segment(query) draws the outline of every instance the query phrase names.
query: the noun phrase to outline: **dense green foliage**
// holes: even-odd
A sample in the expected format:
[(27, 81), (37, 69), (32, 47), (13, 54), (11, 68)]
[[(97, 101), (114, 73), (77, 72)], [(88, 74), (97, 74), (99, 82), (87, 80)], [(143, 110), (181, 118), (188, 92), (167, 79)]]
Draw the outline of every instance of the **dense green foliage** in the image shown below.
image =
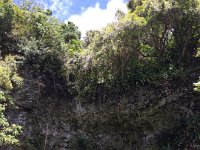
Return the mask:
[[(150, 104), (143, 99), (139, 100), (139, 96), (133, 98), (135, 106), (128, 109), (129, 104), (124, 100), (117, 101), (114, 97), (120, 95), (126, 96), (135, 94), (142, 88), (150, 87), (153, 89), (170, 82), (175, 83), (180, 79), (187, 78), (189, 72), (198, 68), (199, 64), (196, 63), (198, 59), (200, 51), (200, 0), (129, 0), (128, 4), (129, 12), (125, 14), (119, 10), (116, 14), (117, 21), (108, 25), (103, 29), (96, 31), (88, 31), (84, 40), (80, 40), (81, 33), (73, 22), (62, 23), (52, 16), (51, 10), (45, 10), (30, 2), (26, 2), (19, 7), (10, 0), (4, 0), (0, 2), (0, 144), (14, 144), (18, 143), (16, 137), (21, 131), (20, 126), (13, 124), (9, 124), (4, 114), (6, 107), (13, 102), (12, 97), (21, 86), (23, 92), (28, 91), (28, 87), (23, 85), (23, 78), (28, 82), (30, 79), (36, 85), (29, 94), (25, 95), (37, 94), (37, 99), (33, 103), (39, 104), (45, 100), (52, 105), (62, 100), (67, 101), (72, 104), (77, 103), (81, 103), (86, 104), (86, 109), (85, 113), (72, 116), (69, 121), (73, 126), (77, 126), (83, 131), (92, 135), (93, 139), (82, 137), (76, 134), (70, 144), (71, 149), (75, 149), (81, 147), (92, 149), (96, 147), (95, 138), (99, 135), (109, 134), (109, 138), (114, 140), (106, 145), (105, 149), (122, 149), (125, 145), (127, 149), (133, 146), (140, 148), (140, 143), (148, 132), (154, 136), (154, 149), (184, 149), (189, 146), (198, 144), (200, 131), (198, 126), (200, 122), (199, 113), (197, 108), (194, 113), (190, 108), (186, 111), (182, 112), (181, 108), (176, 105), (165, 105), (166, 101), (161, 101), (163, 95), (159, 93)], [(103, 103), (108, 104), (100, 110), (87, 107), (87, 104), (94, 104), (97, 100), (102, 102), (96, 102), (101, 105)], [(171, 89), (170, 94), (175, 94), (181, 92), (176, 89)], [(195, 84), (195, 90), (200, 91), (199, 82)], [(24, 95), (20, 95), (22, 100)], [(130, 91), (135, 90), (134, 94)], [(172, 112), (168, 112), (171, 108)]]
[(7, 105), (12, 103), (12, 99), (8, 93), (15, 88), (15, 89), (20, 87), (21, 86), (23, 81), (21, 77), (18, 76), (16, 68), (16, 64), (14, 58), (10, 56), (7, 56), (4, 61), (0, 61), (0, 128), (0, 146), (10, 144), (16, 144), (20, 142), (16, 139), (16, 137), (21, 131), (21, 127), (17, 125), (13, 124), (9, 124), (8, 120), (5, 117), (4, 112), (6, 108)]
[(194, 90), (198, 92), (200, 91), (200, 82), (196, 82), (198, 83), (194, 83)]
[(118, 22), (109, 25), (101, 31), (91, 31), (87, 33), (84, 45), (85, 59), (84, 66), (87, 66), (88, 73), (84, 81), (89, 82), (88, 80), (97, 82), (102, 81), (113, 90), (113, 89), (118, 90), (131, 88), (136, 85), (141, 85), (154, 84), (163, 80), (178, 76), (188, 69), (193, 64), (195, 56), (199, 47), (200, 30), (199, 1), (189, 1), (184, 3), (177, 1), (178, 2), (168, 1), (150, 1), (147, 0), (143, 1), (129, 1), (130, 12), (127, 15), (119, 17)]

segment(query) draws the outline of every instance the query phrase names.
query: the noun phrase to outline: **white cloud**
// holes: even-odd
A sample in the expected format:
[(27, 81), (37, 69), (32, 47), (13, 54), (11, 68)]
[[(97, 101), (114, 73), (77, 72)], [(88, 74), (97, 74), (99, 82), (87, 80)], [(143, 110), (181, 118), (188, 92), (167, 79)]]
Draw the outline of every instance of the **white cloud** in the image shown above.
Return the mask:
[(115, 14), (118, 9), (123, 10), (121, 11), (127, 12), (127, 10), (126, 3), (122, 0), (110, 0), (107, 4), (107, 5), (106, 9), (101, 9), (99, 5), (101, 4), (97, 3), (96, 3), (95, 7), (90, 7), (88, 8), (80, 14), (76, 15), (73, 15), (67, 20), (64, 22), (70, 21), (74, 22), (79, 28), (79, 29), (82, 33), (82, 36), (85, 36), (86, 31), (91, 30), (101, 29), (101, 28), (114, 21), (115, 21)]
[(53, 13), (53, 17), (54, 16), (63, 21), (67, 18), (66, 17), (70, 15), (69, 12), (70, 7), (74, 4), (75, 1), (76, 3), (76, 0), (35, 0), (36, 4), (37, 4), (44, 8), (45, 9), (51, 9)]
[(52, 4), (51, 4), (50, 8), (53, 12), (55, 17), (56, 16), (58, 18), (62, 19), (60, 20), (64, 19), (68, 14), (69, 16), (69, 9), (73, 4), (73, 0), (52, 0)]

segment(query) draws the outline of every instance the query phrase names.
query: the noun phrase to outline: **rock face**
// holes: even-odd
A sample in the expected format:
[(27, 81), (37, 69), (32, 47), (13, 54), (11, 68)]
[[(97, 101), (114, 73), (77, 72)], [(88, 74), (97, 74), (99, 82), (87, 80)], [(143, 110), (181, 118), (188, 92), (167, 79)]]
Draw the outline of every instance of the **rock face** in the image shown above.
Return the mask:
[[(74, 104), (66, 100), (59, 100), (42, 96), (42, 87), (40, 87), (40, 81), (27, 75), (25, 78), (25, 83), (23, 89), (15, 93), (15, 96), (17, 109), (11, 110), (8, 113), (9, 120), (21, 125), (23, 128), (23, 133), (20, 137), (21, 145), (16, 148), (11, 147), (7, 149), (30, 150), (66, 150), (70, 149), (74, 150), (95, 149), (134, 149), (146, 149), (151, 148), (156, 149), (157, 144), (162, 147), (169, 138), (173, 136), (180, 143), (180, 147), (185, 146), (184, 143), (187, 139), (184, 135), (184, 131), (188, 126), (186, 122), (192, 117), (193, 117), (199, 112), (198, 108), (200, 104), (198, 100), (200, 97), (197, 93), (193, 92), (192, 81), (186, 81), (174, 84), (173, 82), (154, 87), (147, 86), (135, 89), (124, 96), (116, 96), (103, 104), (100, 108), (93, 104), (86, 104), (82, 106), (78, 103)], [(167, 141), (172, 145), (177, 143)], [(159, 138), (164, 140), (166, 141), (159, 140)], [(167, 135), (163, 133), (168, 132)], [(165, 135), (169, 137), (162, 137)]]

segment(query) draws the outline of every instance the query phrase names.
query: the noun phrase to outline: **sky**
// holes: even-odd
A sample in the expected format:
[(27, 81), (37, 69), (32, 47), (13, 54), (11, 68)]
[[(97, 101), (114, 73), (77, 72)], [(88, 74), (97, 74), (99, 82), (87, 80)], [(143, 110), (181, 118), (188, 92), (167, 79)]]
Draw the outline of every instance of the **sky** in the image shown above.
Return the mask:
[[(53, 11), (53, 15), (56, 17), (61, 21), (66, 23), (70, 21), (74, 22), (82, 33), (82, 37), (84, 37), (86, 32), (86, 31), (91, 30), (101, 29), (103, 27), (107, 25), (105, 24), (115, 21), (115, 14), (118, 9), (122, 10), (123, 12), (127, 12), (127, 9), (126, 4), (128, 0), (33, 0), (37, 3), (42, 6), (46, 9), (50, 9)], [(24, 0), (14, 0), (15, 3), (18, 4)]]

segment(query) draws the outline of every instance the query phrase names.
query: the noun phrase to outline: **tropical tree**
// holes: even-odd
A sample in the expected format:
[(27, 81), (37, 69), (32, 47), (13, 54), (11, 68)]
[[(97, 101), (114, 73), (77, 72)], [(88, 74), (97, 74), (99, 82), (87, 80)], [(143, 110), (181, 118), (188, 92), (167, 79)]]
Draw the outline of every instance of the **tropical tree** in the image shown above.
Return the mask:
[(15, 44), (14, 44), (15, 42), (14, 37), (13, 39), (11, 31), (13, 26), (13, 22), (14, 14), (13, 5), (12, 1), (8, 0), (3, 0), (5, 1), (0, 1), (0, 23), (1, 21), (0, 28), (0, 55), (3, 56), (3, 57), (14, 49)]

